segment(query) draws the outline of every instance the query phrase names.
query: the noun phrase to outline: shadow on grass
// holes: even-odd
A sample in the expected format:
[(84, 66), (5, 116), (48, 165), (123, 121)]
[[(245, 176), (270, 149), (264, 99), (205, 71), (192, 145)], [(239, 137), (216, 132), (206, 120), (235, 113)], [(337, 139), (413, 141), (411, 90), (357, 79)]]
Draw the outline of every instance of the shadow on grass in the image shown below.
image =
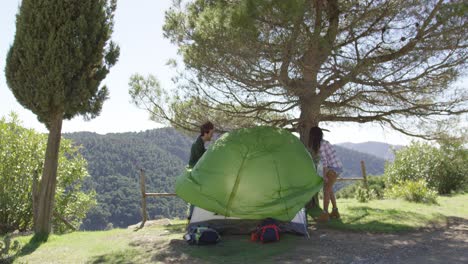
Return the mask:
[(181, 223), (179, 224), (174, 224), (166, 226), (163, 228), (170, 234), (176, 234), (185, 233), (187, 225), (186, 223)]
[(114, 252), (112, 253), (93, 257), (85, 263), (93, 264), (104, 263), (114, 263), (118, 264), (129, 263), (136, 263), (136, 260), (140, 254), (137, 250), (126, 250), (122, 251)]
[[(176, 223), (178, 224), (161, 225), (160, 228), (162, 228), (170, 234), (181, 233), (185, 232), (187, 225), (186, 223)], [(136, 232), (147, 230), (148, 226), (139, 226), (135, 228), (134, 227), (133, 231)]]
[(292, 235), (282, 235), (280, 241), (275, 243), (263, 244), (250, 241), (250, 236), (246, 235), (231, 235), (223, 237), (221, 242), (215, 245), (198, 246), (194, 245), (188, 245), (184, 240), (174, 239), (164, 246), (155, 246), (155, 251), (159, 252), (153, 255), (151, 261), (164, 263), (176, 260), (176, 262), (187, 261), (190, 263), (221, 263), (271, 263), (274, 257), (285, 253), (292, 250), (297, 244), (302, 242), (305, 238)]
[(314, 219), (318, 218), (323, 211), (320, 207), (317, 207), (313, 208), (308, 208), (307, 210), (307, 214)]
[(344, 229), (356, 231), (382, 232), (387, 233), (405, 231), (415, 231), (424, 227), (432, 227), (433, 221), (438, 222), (445, 222), (446, 219), (443, 215), (439, 214), (431, 216), (425, 215), (415, 212), (411, 212), (394, 209), (388, 209), (382, 210), (364, 206), (348, 208), (348, 215), (342, 215), (342, 219), (330, 221), (327, 226), (338, 229)]
[(15, 257), (20, 257), (28, 255), (32, 253), (39, 248), (42, 244), (47, 242), (48, 236), (49, 235), (34, 235), (26, 245), (22, 247)]
[[(7, 263), (13, 263), (16, 258), (20, 257), (25, 256), (30, 254), (37, 250), (41, 245), (47, 241), (48, 237), (48, 235), (34, 235), (29, 241), (26, 245), (22, 246), (16, 241), (13, 242), (13, 246), (9, 249), (7, 248), (2, 250), (6, 250), (6, 254), (5, 252), (4, 255), (0, 254), (0, 264)], [(17, 250), (16, 247), (20, 247)], [(0, 253), (2, 253), (1, 251), (0, 249)]]

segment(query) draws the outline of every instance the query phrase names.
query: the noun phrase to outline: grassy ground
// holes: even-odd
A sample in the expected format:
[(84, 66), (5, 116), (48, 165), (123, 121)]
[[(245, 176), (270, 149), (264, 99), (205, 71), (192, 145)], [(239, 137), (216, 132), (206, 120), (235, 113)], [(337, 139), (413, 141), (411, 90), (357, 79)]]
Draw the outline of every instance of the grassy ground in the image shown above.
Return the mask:
[[(178, 262), (185, 261), (189, 263), (217, 263), (222, 259), (223, 263), (241, 263), (245, 262), (268, 263), (275, 257), (302, 243), (305, 238), (291, 235), (282, 236), (280, 243), (265, 245), (249, 242), (249, 236), (228, 236), (222, 238), (222, 242), (215, 247), (188, 247), (182, 238), (185, 221), (179, 221), (170, 226), (146, 227), (137, 231), (130, 229), (116, 229), (108, 231), (88, 232), (76, 232), (64, 235), (52, 235), (46, 243), (42, 243), (31, 241), (31, 236), (14, 238), (20, 242), (22, 248), (17, 254), (14, 263), (146, 263), (171, 262), (171, 259)], [(338, 199), (342, 219), (319, 225), (312, 222), (311, 227), (372, 232), (398, 232), (442, 225), (446, 222), (448, 217), (455, 217), (468, 219), (468, 207), (463, 206), (468, 199), (468, 193), (451, 197), (439, 197), (439, 205), (427, 205), (411, 203), (399, 200), (380, 200), (367, 203), (359, 203), (353, 199)]]
[(342, 216), (341, 220), (334, 220), (327, 224), (329, 227), (338, 229), (375, 232), (391, 232), (408, 231), (422, 228), (445, 225), (448, 217), (453, 217), (468, 218), (468, 207), (464, 206), (468, 200), (468, 194), (452, 196), (451, 198), (442, 196), (438, 198), (438, 205), (428, 205), (408, 202), (401, 200), (374, 200), (367, 203), (359, 203), (352, 199), (338, 199), (338, 205)]

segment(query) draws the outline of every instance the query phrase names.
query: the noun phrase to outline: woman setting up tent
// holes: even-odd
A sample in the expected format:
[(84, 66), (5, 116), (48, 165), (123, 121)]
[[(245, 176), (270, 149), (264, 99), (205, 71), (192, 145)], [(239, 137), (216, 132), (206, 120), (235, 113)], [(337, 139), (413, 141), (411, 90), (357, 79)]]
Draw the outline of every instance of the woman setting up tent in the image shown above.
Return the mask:
[[(323, 202), (323, 211), (317, 221), (325, 222), (332, 218), (336, 219), (340, 218), (333, 189), (333, 187), (339, 175), (343, 170), (342, 162), (337, 158), (335, 150), (329, 142), (323, 139), (323, 133), (321, 128), (317, 127), (312, 127), (309, 134), (309, 149), (315, 164), (317, 165), (321, 160), (322, 163), (324, 184), (323, 191), (324, 195)], [(328, 212), (328, 207), (331, 200), (333, 208), (330, 214)]]

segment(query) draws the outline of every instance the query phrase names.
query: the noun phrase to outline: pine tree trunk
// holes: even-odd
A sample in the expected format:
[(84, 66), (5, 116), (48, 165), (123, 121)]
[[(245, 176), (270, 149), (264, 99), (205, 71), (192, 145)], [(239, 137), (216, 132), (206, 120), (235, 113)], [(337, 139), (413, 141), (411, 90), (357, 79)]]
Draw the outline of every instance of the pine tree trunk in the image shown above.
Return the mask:
[(51, 223), (53, 212), (55, 192), (56, 188), (58, 161), (58, 157), (60, 145), (62, 122), (63, 118), (60, 113), (51, 120), (49, 128), (49, 133), (44, 166), (42, 178), (40, 182), (39, 199), (37, 207), (37, 214), (35, 226), (35, 235), (43, 235), (47, 236), (51, 231), (52, 224)]
[(32, 200), (33, 218), (33, 222), (34, 230), (36, 229), (37, 223), (38, 212), (39, 194), (39, 190), (40, 192), (39, 185), (39, 174), (38, 170), (35, 170), (34, 173), (33, 177), (32, 192)]
[[(303, 102), (301, 105), (301, 123), (299, 127), (299, 133), (301, 142), (308, 148), (309, 135), (310, 129), (315, 126), (318, 126), (319, 122), (320, 109), (316, 107), (312, 107), (317, 103), (312, 102)], [(319, 201), (318, 194), (317, 192), (306, 205), (306, 209), (314, 209), (319, 208)]]

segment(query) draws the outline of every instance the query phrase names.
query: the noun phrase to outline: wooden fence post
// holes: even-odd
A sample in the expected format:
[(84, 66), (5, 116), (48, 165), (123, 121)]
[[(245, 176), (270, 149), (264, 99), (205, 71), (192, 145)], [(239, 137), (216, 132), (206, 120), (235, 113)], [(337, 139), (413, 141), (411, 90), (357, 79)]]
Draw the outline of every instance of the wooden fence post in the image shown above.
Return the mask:
[(362, 175), (364, 183), (364, 186), (367, 192), (369, 193), (369, 189), (368, 184), (366, 172), (365, 164), (363, 160), (361, 160), (361, 167)]
[(145, 180), (144, 172), (143, 169), (140, 169), (140, 185), (142, 197), (142, 209), (141, 207), (142, 221), (140, 227), (141, 228), (143, 227), (147, 219), (146, 200)]

